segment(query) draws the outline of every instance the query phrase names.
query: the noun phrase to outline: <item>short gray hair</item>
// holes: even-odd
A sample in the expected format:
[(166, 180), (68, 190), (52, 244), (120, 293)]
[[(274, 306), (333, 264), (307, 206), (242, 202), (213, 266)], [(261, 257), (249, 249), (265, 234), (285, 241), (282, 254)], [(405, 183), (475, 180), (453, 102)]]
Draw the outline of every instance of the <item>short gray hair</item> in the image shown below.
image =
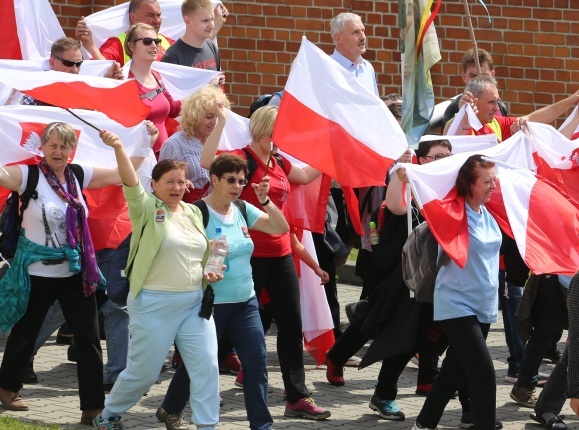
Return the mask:
[(482, 94), (487, 86), (492, 86), (497, 87), (497, 82), (492, 76), (486, 75), (481, 74), (467, 84), (465, 88), (465, 92), (469, 91), (474, 97), (479, 98)]
[(72, 126), (67, 123), (61, 122), (52, 122), (47, 125), (44, 129), (41, 136), (41, 144), (43, 145), (49, 140), (52, 133), (56, 133), (59, 139), (63, 141), (64, 145), (69, 146), (72, 148), (75, 148), (77, 144), (77, 139), (75, 131)]
[(330, 21), (330, 29), (332, 39), (335, 35), (343, 30), (346, 22), (351, 21), (362, 21), (360, 16), (356, 14), (348, 12), (344, 12), (346, 13), (341, 13), (335, 17)]

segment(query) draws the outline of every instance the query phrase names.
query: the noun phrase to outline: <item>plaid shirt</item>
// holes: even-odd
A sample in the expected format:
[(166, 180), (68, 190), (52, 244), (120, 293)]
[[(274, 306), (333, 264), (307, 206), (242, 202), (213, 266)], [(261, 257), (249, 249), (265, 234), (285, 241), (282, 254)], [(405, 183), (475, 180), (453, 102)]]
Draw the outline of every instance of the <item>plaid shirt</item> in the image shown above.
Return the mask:
[(161, 149), (159, 161), (166, 159), (172, 159), (187, 162), (186, 173), (187, 178), (193, 183), (195, 188), (203, 188), (210, 180), (209, 171), (200, 166), (200, 157), (203, 149), (203, 145), (200, 140), (194, 137), (190, 138), (186, 137), (185, 132), (181, 130), (170, 137), (163, 145)]
[(32, 97), (25, 94), (24, 94), (22, 99), (20, 103), (22, 105), (29, 105), (38, 106), (40, 105), (40, 101)]

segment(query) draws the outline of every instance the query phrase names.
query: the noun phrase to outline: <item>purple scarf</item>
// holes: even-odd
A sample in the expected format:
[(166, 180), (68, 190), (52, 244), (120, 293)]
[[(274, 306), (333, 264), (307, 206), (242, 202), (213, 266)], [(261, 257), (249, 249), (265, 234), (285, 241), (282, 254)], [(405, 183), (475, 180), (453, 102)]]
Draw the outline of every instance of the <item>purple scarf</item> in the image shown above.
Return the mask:
[(65, 189), (49, 166), (44, 158), (39, 165), (39, 170), (43, 173), (49, 185), (62, 200), (67, 203), (66, 218), (67, 239), (70, 246), (73, 250), (79, 248), (80, 252), (84, 295), (88, 297), (94, 293), (98, 284), (104, 280), (100, 273), (96, 260), (94, 249), (88, 226), (86, 214), (79, 198), (79, 192), (76, 185), (75, 177), (71, 169), (67, 166), (64, 172), (66, 181), (67, 189)]

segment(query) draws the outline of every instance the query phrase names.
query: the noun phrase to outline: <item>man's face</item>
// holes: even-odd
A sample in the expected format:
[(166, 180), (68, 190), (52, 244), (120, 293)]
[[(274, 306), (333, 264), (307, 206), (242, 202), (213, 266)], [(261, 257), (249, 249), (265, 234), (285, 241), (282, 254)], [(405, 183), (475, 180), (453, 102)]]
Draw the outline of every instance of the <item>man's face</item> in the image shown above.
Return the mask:
[(335, 35), (335, 41), (337, 50), (348, 59), (352, 61), (358, 60), (366, 51), (366, 43), (365, 28), (361, 21), (357, 20), (351, 20), (346, 22), (342, 31)]
[(62, 72), (75, 74), (79, 74), (80, 68), (75, 65), (69, 66), (66, 65), (62, 62), (75, 62), (73, 63), (81, 62), (83, 59), (81, 50), (71, 49), (73, 50), (67, 50), (50, 57), (49, 62), (51, 70)]
[(498, 100), (499, 102), (499, 96), (498, 91), (496, 87), (492, 85), (486, 85), (481, 95), (478, 99), (477, 103), (478, 115), (479, 120), (484, 124), (492, 122), (496, 114), (499, 109)]
[(144, 23), (148, 24), (152, 26), (159, 32), (160, 27), (162, 22), (161, 8), (158, 2), (150, 3), (152, 2), (144, 2), (136, 12), (131, 12), (129, 17), (131, 25), (139, 23)]
[[(475, 63), (467, 67), (466, 71), (461, 72), (461, 76), (465, 84), (466, 84), (478, 76)], [(490, 70), (490, 68), (487, 62), (484, 62), (480, 64), (481, 70), (481, 74), (490, 76), (494, 78), (495, 74), (494, 70)]]
[(189, 33), (196, 38), (202, 40), (206, 39), (212, 36), (212, 32), (214, 28), (214, 22), (215, 16), (213, 10), (199, 9), (184, 17), (183, 18)]

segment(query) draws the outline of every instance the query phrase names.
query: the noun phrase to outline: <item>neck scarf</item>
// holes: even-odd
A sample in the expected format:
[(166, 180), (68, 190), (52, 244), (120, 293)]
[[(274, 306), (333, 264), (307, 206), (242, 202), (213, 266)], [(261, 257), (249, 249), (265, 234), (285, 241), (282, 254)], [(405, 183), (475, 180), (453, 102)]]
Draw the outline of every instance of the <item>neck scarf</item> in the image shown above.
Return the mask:
[(49, 166), (44, 158), (39, 165), (39, 170), (43, 173), (49, 185), (58, 196), (67, 204), (66, 217), (67, 240), (72, 249), (78, 249), (81, 255), (83, 286), (84, 295), (88, 297), (94, 293), (98, 284), (104, 281), (97, 265), (94, 249), (88, 226), (86, 214), (79, 198), (79, 192), (77, 188), (74, 175), (68, 165), (64, 171), (67, 189), (65, 189)]

